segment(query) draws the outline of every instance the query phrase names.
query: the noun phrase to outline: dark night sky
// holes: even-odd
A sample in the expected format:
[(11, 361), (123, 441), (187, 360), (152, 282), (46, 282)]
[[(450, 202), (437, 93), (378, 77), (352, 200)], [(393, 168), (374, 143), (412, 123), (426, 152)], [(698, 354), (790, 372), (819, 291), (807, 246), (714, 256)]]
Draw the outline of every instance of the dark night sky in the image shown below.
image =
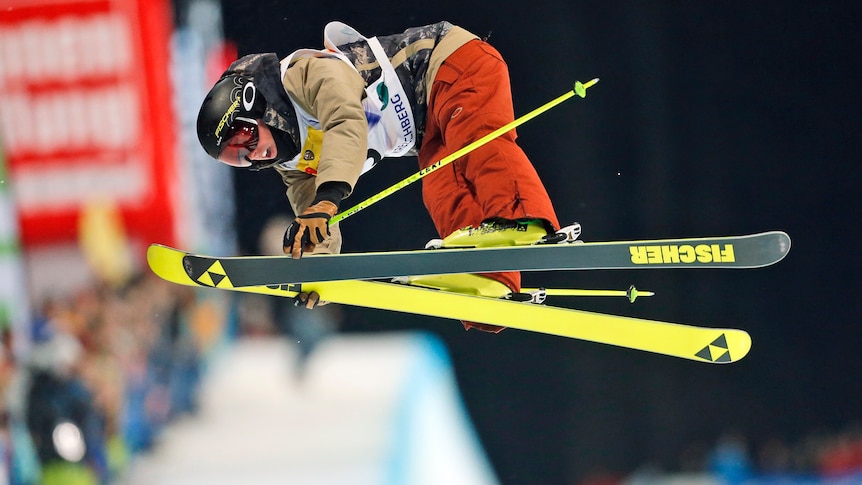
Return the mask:
[[(509, 62), (517, 116), (569, 90), (573, 80), (602, 79), (585, 100), (571, 100), (519, 128), (519, 140), (545, 182), (561, 219), (582, 222), (586, 240), (725, 235), (780, 229), (789, 232), (795, 244), (787, 259), (772, 268), (746, 271), (679, 271), (525, 274), (525, 284), (558, 287), (626, 288), (630, 283), (658, 294), (632, 305), (618, 301), (564, 300), (552, 304), (680, 322), (745, 328), (753, 337), (752, 353), (738, 364), (716, 367), (600, 345), (515, 331), (494, 335), (463, 331), (457, 323), (367, 310), (348, 310), (345, 329), (359, 331), (427, 329), (441, 336), (449, 346), (467, 407), (499, 476), (506, 483), (568, 483), (596, 469), (627, 471), (650, 460), (674, 468), (682, 451), (693, 446), (711, 446), (723, 431), (740, 430), (755, 446), (774, 436), (793, 444), (817, 429), (836, 431), (862, 417), (862, 404), (859, 257), (860, 117), (860, 9), (855, 2), (613, 2), (446, 2), (329, 2), (327, 7), (296, 6), (296, 2), (224, 2), (225, 32), (243, 54), (271, 50), (283, 56), (300, 47), (320, 47), (325, 22), (340, 19), (368, 35), (384, 35), (445, 18), (489, 39)], [(415, 248), (436, 235), (422, 205), (418, 183), (343, 223), (346, 252)], [(276, 174), (236, 172), (238, 223), (243, 251), (257, 252), (256, 235), (268, 215), (289, 210)], [(414, 158), (387, 160), (362, 178), (350, 203), (358, 202), (417, 170)]]

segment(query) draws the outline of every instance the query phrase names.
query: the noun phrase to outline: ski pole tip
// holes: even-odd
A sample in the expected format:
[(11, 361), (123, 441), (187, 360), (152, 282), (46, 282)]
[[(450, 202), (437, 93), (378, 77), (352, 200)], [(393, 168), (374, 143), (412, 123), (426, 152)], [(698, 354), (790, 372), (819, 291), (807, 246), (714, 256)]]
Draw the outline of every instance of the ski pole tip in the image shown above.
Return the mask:
[(585, 98), (586, 94), (586, 90), (596, 84), (599, 80), (599, 78), (594, 78), (586, 83), (582, 83), (578, 81), (575, 82), (574, 90), (576, 94), (582, 98)]
[(649, 291), (639, 290), (633, 285), (627, 290), (626, 295), (628, 298), (630, 303), (634, 303), (638, 297), (647, 297), (654, 296), (655, 292)]

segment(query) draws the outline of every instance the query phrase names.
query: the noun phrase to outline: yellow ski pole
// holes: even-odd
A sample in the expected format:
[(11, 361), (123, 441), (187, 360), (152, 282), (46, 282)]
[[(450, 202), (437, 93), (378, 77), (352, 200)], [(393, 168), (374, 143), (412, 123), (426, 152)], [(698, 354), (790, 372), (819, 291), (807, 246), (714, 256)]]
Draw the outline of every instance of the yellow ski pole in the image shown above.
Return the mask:
[(331, 218), (330, 224), (334, 224), (364, 209), (428, 175), (487, 143), (576, 95), (585, 98), (587, 89), (597, 83), (599, 79), (595, 78), (585, 83), (576, 82), (573, 89), (496, 130), (445, 157), (431, 165), (391, 186)]
[[(627, 290), (577, 289), (544, 289), (546, 296), (565, 296), (588, 297), (626, 297), (632, 304), (639, 297), (650, 297), (656, 294), (651, 291), (638, 290), (633, 285)], [(528, 293), (541, 290), (540, 288), (521, 288), (522, 292)]]

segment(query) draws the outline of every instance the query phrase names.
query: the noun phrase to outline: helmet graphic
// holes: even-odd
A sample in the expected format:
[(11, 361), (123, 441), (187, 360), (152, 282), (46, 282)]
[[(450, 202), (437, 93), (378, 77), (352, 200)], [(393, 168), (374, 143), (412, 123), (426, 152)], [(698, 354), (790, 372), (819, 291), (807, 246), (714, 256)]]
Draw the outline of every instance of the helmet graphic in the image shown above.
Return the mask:
[(251, 78), (235, 74), (229, 74), (223, 76), (213, 87), (203, 101), (197, 120), (197, 130), (199, 141), (206, 152), (212, 157), (229, 165), (245, 167), (253, 164), (245, 157), (256, 147), (258, 140), (258, 119), (262, 118), (266, 107), (266, 102)]

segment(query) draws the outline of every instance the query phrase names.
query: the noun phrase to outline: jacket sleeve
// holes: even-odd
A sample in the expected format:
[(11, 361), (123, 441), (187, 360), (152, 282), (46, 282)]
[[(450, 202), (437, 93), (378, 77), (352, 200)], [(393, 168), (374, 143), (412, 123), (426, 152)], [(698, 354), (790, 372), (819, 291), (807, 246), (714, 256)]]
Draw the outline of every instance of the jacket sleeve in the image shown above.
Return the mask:
[(298, 60), (287, 69), (283, 81), (285, 90), (304, 110), (319, 120), (324, 134), (316, 182), (317, 187), (326, 182), (346, 182), (352, 190), (361, 173), (367, 154), (368, 127), (361, 101), (365, 95), (363, 78), (354, 69), (339, 59), (310, 57)]

